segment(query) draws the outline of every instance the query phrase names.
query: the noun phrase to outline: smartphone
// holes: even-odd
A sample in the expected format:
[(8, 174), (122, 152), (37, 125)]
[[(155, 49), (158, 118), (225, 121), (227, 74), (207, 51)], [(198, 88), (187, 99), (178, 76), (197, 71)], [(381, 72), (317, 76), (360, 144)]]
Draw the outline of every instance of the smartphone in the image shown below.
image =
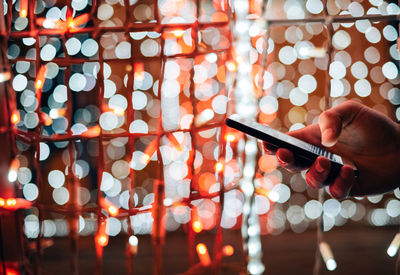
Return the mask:
[[(273, 129), (265, 125), (262, 125), (254, 121), (247, 120), (240, 118), (236, 118), (233, 116), (225, 120), (226, 125), (254, 137), (264, 141), (273, 148), (285, 148), (289, 150), (294, 154), (297, 161), (304, 163), (312, 164), (318, 156), (323, 156), (327, 158), (331, 161), (331, 170), (329, 175), (327, 181), (333, 180), (337, 175), (343, 165), (343, 161), (340, 156), (327, 151), (321, 148)], [(355, 170), (355, 176), (358, 177), (358, 170)]]

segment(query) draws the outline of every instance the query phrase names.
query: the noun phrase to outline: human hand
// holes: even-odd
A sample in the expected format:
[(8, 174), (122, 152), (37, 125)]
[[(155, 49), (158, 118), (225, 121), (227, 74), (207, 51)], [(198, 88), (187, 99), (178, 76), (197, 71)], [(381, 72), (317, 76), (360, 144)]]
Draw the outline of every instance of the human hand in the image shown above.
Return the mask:
[(394, 189), (400, 186), (400, 126), (384, 115), (355, 101), (347, 101), (322, 113), (319, 118), (318, 123), (288, 133), (289, 135), (326, 149), (331, 152), (340, 155), (343, 159), (352, 162), (359, 171), (359, 177), (355, 179), (353, 167), (347, 164), (343, 166), (335, 179), (327, 181), (330, 170), (330, 162), (327, 158), (320, 156), (311, 164), (300, 160), (290, 151), (284, 148), (274, 149), (264, 142), (264, 147), (267, 153), (275, 154), (281, 166), (293, 173), (310, 168), (306, 174), (306, 181), (309, 186), (319, 188), (329, 184), (329, 191), (334, 198), (340, 199), (349, 196), (359, 196), (383, 193)]

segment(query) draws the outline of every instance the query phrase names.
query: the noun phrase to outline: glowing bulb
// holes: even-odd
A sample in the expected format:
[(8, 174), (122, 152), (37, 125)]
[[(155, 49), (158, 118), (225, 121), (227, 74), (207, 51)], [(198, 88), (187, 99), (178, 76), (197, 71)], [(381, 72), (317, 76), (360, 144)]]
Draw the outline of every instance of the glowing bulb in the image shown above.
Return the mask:
[(11, 122), (14, 124), (16, 124), (20, 122), (20, 114), (18, 110), (14, 110), (11, 116)]
[(11, 207), (15, 206), (17, 202), (16, 199), (12, 199), (14, 198), (10, 199), (7, 199), (6, 204), (7, 207)]
[(108, 236), (105, 234), (101, 234), (103, 235), (97, 235), (96, 238), (96, 242), (99, 246), (103, 247), (107, 246), (108, 242)]
[(134, 72), (134, 77), (136, 81), (143, 81), (145, 76), (144, 73), (144, 63), (140, 62), (136, 63), (134, 63), (134, 68), (135, 74)]
[(394, 257), (397, 253), (399, 249), (400, 243), (400, 233), (397, 233), (391, 243), (387, 250), (387, 254), (391, 257)]
[(146, 154), (142, 155), (141, 159), (140, 159), (143, 164), (148, 164), (149, 160), (150, 160), (150, 156)]
[(42, 113), (42, 115), (43, 121), (45, 126), (50, 126), (53, 122), (52, 118), (48, 115), (46, 113)]
[(154, 154), (157, 149), (157, 139), (154, 139), (147, 147), (144, 152), (144, 153), (140, 159), (142, 163), (147, 165), (150, 160), (152, 155)]
[(107, 199), (103, 198), (101, 198), (99, 202), (100, 206), (104, 209), (112, 216), (117, 216), (119, 213), (119, 209), (111, 202)]
[(42, 89), (42, 88), (44, 84), (47, 71), (47, 67), (46, 66), (42, 66), (39, 70), (37, 74), (35, 84), (35, 88), (38, 90)]
[(200, 260), (201, 265), (205, 266), (209, 266), (211, 264), (211, 260), (206, 246), (202, 243), (199, 243), (196, 247), (197, 253)]
[(89, 129), (82, 133), (82, 136), (89, 137), (95, 137), (99, 136), (101, 131), (101, 127), (98, 125), (94, 126), (89, 128)]
[(135, 236), (133, 235), (129, 237), (129, 251), (132, 255), (136, 255), (138, 250), (138, 238)]
[(221, 172), (223, 170), (224, 166), (221, 162), (217, 162), (215, 166), (215, 170), (218, 172)]
[(178, 140), (176, 138), (172, 133), (168, 134), (167, 133), (167, 137), (171, 143), (178, 151), (182, 151), (183, 149), (180, 144)]
[(230, 62), (227, 62), (226, 66), (227, 66), (228, 71), (232, 72), (236, 71), (237, 67), (236, 63), (232, 61), (228, 61)]
[(8, 181), (11, 182), (15, 182), (17, 179), (18, 175), (17, 170), (18, 172), (19, 166), (20, 164), (18, 159), (16, 157), (11, 163), (9, 168), (8, 175)]
[(119, 211), (119, 210), (118, 208), (114, 206), (110, 206), (108, 209), (108, 213), (109, 212), (111, 216), (115, 216), (118, 215)]
[(28, 0), (20, 0), (20, 11), (19, 16), (21, 17), (25, 17), (23, 18), (27, 17), (28, 11), (27, 12), (28, 8)]
[(183, 36), (184, 34), (184, 30), (178, 29), (177, 30), (173, 30), (172, 32), (174, 35), (174, 36), (178, 38)]
[(118, 116), (123, 116), (125, 114), (125, 110), (119, 107), (115, 107), (113, 110), (113, 113)]
[(233, 134), (226, 134), (225, 138), (226, 140), (226, 141), (230, 142), (234, 142), (235, 140), (235, 135)]
[(194, 221), (192, 225), (193, 229), (194, 232), (199, 233), (202, 231), (202, 226), (201, 222), (197, 220), (198, 221)]
[(234, 248), (230, 245), (226, 245), (225, 247), (224, 245), (222, 252), (223, 250), (223, 255), (228, 256), (230, 256), (234, 254)]
[(95, 237), (95, 242), (98, 246), (103, 247), (107, 246), (109, 239), (108, 235), (106, 233), (106, 227), (107, 223), (106, 220), (102, 222), (101, 223), (99, 227), (98, 231)]
[(321, 242), (319, 245), (319, 249), (322, 257), (325, 263), (326, 267), (329, 271), (332, 271), (336, 269), (337, 265), (330, 247), (326, 242)]
[(2, 198), (0, 198), (0, 207), (4, 207), (5, 205), (5, 200)]

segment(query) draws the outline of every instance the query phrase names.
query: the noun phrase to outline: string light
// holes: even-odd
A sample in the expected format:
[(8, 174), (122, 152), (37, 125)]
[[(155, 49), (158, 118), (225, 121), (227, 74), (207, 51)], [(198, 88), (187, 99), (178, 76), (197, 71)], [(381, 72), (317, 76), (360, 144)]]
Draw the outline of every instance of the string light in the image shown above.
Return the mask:
[(400, 233), (397, 233), (391, 243), (387, 250), (387, 254), (391, 257), (394, 257), (397, 253), (399, 249), (400, 243)]
[(223, 255), (226, 256), (232, 256), (234, 253), (234, 248), (230, 245), (225, 245), (223, 248)]
[(331, 249), (328, 243), (324, 242), (320, 242), (319, 247), (320, 252), (323, 259), (325, 263), (326, 267), (329, 271), (332, 271), (336, 269), (337, 265), (335, 260)]
[(32, 202), (29, 201), (21, 198), (10, 198), (6, 199), (4, 198), (0, 198), (0, 208), (4, 208), (4, 209), (13, 211), (21, 209), (28, 209), (32, 207)]
[(175, 29), (177, 30), (173, 30), (172, 33), (173, 33), (175, 37), (179, 38), (183, 36), (184, 34), (184, 30), (180, 29)]
[(135, 235), (131, 235), (129, 238), (128, 242), (129, 246), (129, 251), (132, 255), (136, 255), (138, 251), (138, 239)]
[(199, 220), (195, 220), (192, 224), (192, 227), (194, 232), (199, 233), (201, 232), (203, 228), (201, 222)]
[(196, 247), (196, 249), (198, 256), (200, 260), (201, 265), (205, 266), (209, 266), (211, 263), (211, 261), (209, 253), (207, 248), (205, 244), (201, 243), (199, 243)]
[(17, 180), (18, 174), (18, 170), (20, 166), (20, 163), (18, 159), (17, 158), (13, 158), (15, 159), (11, 162), (8, 173), (8, 181), (11, 182), (15, 182)]
[(102, 221), (100, 225), (97, 233), (95, 237), (95, 241), (96, 245), (101, 246), (99, 247), (104, 247), (108, 245), (109, 238), (106, 232), (107, 221), (105, 220), (103, 221)]
[(225, 140), (229, 142), (234, 142), (236, 138), (234, 134), (230, 133), (229, 133), (225, 135)]
[(215, 171), (218, 172), (222, 172), (224, 168), (224, 167), (223, 163), (219, 162), (218, 161), (215, 165)]
[(11, 118), (11, 122), (14, 124), (18, 124), (20, 121), (20, 114), (18, 110), (14, 110), (12, 113)]
[(119, 213), (119, 209), (111, 202), (107, 199), (105, 198), (101, 198), (100, 200), (100, 204), (102, 208), (106, 210), (111, 216), (117, 216)]
[(38, 72), (36, 77), (35, 86), (36, 90), (41, 90), (44, 84), (47, 71), (47, 67), (42, 65)]
[(141, 159), (140, 159), (142, 163), (147, 165), (149, 162), (154, 153), (156, 152), (157, 148), (157, 139), (152, 140), (150, 143), (146, 148), (143, 155), (142, 155)]
[(20, 0), (20, 11), (19, 16), (25, 18), (27, 17), (28, 13), (28, 0)]

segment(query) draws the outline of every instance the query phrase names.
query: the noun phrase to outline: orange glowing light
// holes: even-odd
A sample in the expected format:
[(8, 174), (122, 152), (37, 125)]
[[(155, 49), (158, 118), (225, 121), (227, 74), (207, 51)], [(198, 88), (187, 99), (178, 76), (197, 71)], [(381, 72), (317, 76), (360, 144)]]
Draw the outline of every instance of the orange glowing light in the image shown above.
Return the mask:
[(260, 170), (264, 172), (265, 173), (270, 173), (276, 169), (278, 164), (275, 156), (266, 154), (262, 156), (261, 156), (258, 162)]
[(18, 271), (14, 269), (6, 268), (6, 275), (19, 275), (19, 272)]
[(20, 0), (20, 11), (19, 16), (21, 17), (25, 17), (23, 18), (27, 17), (28, 13), (28, 0)]
[(118, 116), (123, 116), (125, 114), (125, 110), (119, 107), (114, 107), (116, 108), (112, 109), (114, 114)]
[(230, 133), (225, 135), (225, 140), (229, 142), (234, 142), (235, 140), (235, 135)]
[(197, 250), (199, 254), (204, 255), (207, 253), (207, 247), (202, 243), (201, 243), (197, 245)]
[(145, 76), (144, 73), (144, 63), (142, 62), (136, 62), (138, 63), (134, 63), (134, 76), (135, 80), (139, 81), (143, 81)]
[(119, 209), (117, 207), (113, 206), (109, 206), (108, 209), (107, 209), (111, 216), (115, 216), (118, 215), (119, 211)]
[(89, 129), (82, 133), (82, 136), (87, 137), (95, 137), (99, 136), (101, 131), (101, 127), (98, 125), (94, 126), (89, 128)]
[(111, 202), (107, 199), (104, 198), (100, 199), (100, 206), (106, 210), (111, 216), (117, 216), (119, 213), (119, 209)]
[(183, 36), (184, 34), (184, 30), (180, 29), (176, 29), (178, 30), (173, 30), (172, 32), (174, 36), (178, 38)]
[(100, 235), (96, 235), (96, 242), (99, 246), (103, 247), (107, 246), (109, 238), (108, 237), (106, 234), (102, 234)]
[(168, 133), (170, 134), (167, 134), (167, 138), (169, 139), (171, 143), (178, 151), (182, 151), (184, 149), (181, 146), (181, 145), (174, 135), (172, 133)]
[(215, 165), (215, 171), (220, 172), (224, 169), (224, 165), (220, 162), (217, 162)]
[(54, 29), (59, 30), (60, 34), (68, 31), (73, 32), (79, 31), (78, 30), (79, 26), (84, 24), (90, 20), (90, 15), (86, 13), (79, 16), (75, 18), (72, 18), (72, 12), (69, 10), (67, 10), (66, 21), (58, 20), (51, 20), (44, 18), (37, 18), (36, 21), (37, 24), (47, 29)]
[(41, 90), (44, 84), (47, 71), (47, 67), (42, 65), (38, 72), (36, 77), (35, 86), (36, 90)]
[(255, 189), (255, 193), (266, 197), (268, 198), (269, 191), (267, 189), (260, 187), (256, 187)]
[(43, 112), (42, 114), (41, 112), (42, 116), (43, 122), (45, 126), (49, 126), (53, 123), (53, 119), (50, 116)]
[(211, 260), (207, 249), (206, 245), (202, 243), (199, 243), (196, 247), (197, 253), (200, 260), (201, 265), (205, 266), (209, 266), (211, 264)]
[(20, 114), (18, 110), (14, 110), (11, 116), (11, 122), (14, 124), (16, 124), (20, 122)]
[(77, 27), (86, 23), (90, 20), (90, 15), (87, 13), (80, 15), (73, 19), (72, 22), (69, 23), (69, 27), (72, 28), (73, 28)]
[(31, 207), (33, 203), (25, 199), (19, 198), (7, 198), (9, 199), (0, 198), (0, 207), (10, 210), (27, 209)]
[(234, 249), (231, 245), (227, 245), (223, 247), (223, 255), (226, 256), (232, 256), (234, 253)]
[(6, 207), (12, 207), (16, 205), (17, 203), (16, 199), (10, 198), (12, 199), (7, 199), (6, 203)]
[(202, 229), (202, 225), (200, 221), (197, 220), (193, 222), (192, 227), (194, 232), (199, 233), (201, 232), (203, 228)]
[(232, 72), (236, 71), (237, 67), (237, 64), (235, 62), (231, 61), (229, 61), (229, 63), (228, 61), (226, 65), (228, 70), (228, 71)]
[(149, 164), (148, 163), (155, 152), (157, 148), (157, 139), (154, 139), (147, 147), (144, 152), (144, 155), (142, 155), (141, 160), (142, 163), (147, 164)]
[(98, 246), (103, 247), (107, 246), (108, 244), (109, 238), (106, 232), (106, 227), (107, 223), (105, 219), (103, 222), (101, 222), (95, 237), (95, 242)]

